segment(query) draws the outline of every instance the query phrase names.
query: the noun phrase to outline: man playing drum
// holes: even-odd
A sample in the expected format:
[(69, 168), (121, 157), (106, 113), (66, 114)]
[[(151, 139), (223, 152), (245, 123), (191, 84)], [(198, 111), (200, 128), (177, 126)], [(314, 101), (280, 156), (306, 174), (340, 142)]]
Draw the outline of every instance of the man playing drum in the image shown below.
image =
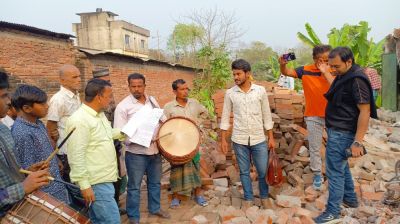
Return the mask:
[[(253, 194), (252, 185), (250, 177), (250, 160), (254, 162), (258, 175), (260, 197), (264, 208), (267, 208), (268, 188), (265, 178), (268, 165), (268, 149), (274, 148), (275, 144), (272, 131), (273, 125), (272, 118), (267, 95), (265, 88), (254, 84), (250, 81), (251, 67), (249, 63), (242, 59), (237, 59), (232, 64), (233, 77), (236, 85), (226, 91), (220, 128), (222, 130), (221, 135), (221, 148), (223, 153), (226, 154), (228, 149), (228, 144), (226, 140), (226, 133), (230, 126), (229, 122), (231, 113), (233, 110), (233, 126), (232, 137), (233, 147), (238, 162), (240, 173), (240, 177), (244, 192), (244, 202), (241, 206), (245, 209), (252, 206), (253, 202)], [(268, 145), (267, 147), (264, 129), (268, 131)]]
[[(199, 169), (200, 154), (198, 152), (193, 160), (183, 165), (171, 165), (170, 186), (173, 193), (170, 207), (175, 208), (179, 206), (180, 202), (178, 198), (178, 193), (190, 196), (193, 189), (195, 190), (194, 194), (196, 203), (202, 206), (208, 206), (207, 202), (201, 194), (201, 179)], [(201, 124), (203, 118), (208, 117), (208, 110), (195, 99), (188, 98), (189, 90), (187, 83), (182, 79), (177, 79), (172, 84), (173, 91), (176, 96), (175, 100), (168, 103), (164, 106), (164, 113), (167, 118), (182, 116), (193, 120), (197, 125)]]

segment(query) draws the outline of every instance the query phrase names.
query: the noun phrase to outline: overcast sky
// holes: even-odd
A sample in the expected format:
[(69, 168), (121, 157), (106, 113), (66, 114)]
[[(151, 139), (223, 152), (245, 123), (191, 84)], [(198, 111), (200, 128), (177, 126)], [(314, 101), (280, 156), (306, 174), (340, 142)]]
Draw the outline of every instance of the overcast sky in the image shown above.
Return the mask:
[(182, 21), (182, 17), (197, 9), (211, 9), (216, 7), (220, 10), (230, 13), (234, 12), (239, 22), (239, 26), (246, 31), (240, 41), (247, 43), (254, 41), (262, 41), (275, 49), (290, 48), (296, 46), (299, 42), (296, 36), (297, 31), (305, 32), (304, 23), (309, 22), (324, 42), (326, 35), (332, 27), (341, 27), (344, 23), (355, 24), (362, 20), (368, 21), (372, 29), (370, 35), (376, 40), (384, 38), (387, 34), (392, 33), (394, 28), (400, 28), (400, 0), (280, 0), (276, 1), (268, 0), (249, 0), (245, 1), (231, 0), (166, 0), (162, 1), (148, 0), (137, 1), (129, 0), (71, 0), (67, 1), (47, 0), (14, 0), (10, 1), (2, 1), (0, 9), (0, 20), (28, 25), (53, 31), (72, 34), (72, 23), (80, 22), (76, 13), (94, 11), (98, 8), (118, 14), (117, 19), (121, 19), (149, 29), (151, 33), (150, 48), (157, 48), (157, 30), (160, 37), (161, 45), (164, 46), (177, 21)]

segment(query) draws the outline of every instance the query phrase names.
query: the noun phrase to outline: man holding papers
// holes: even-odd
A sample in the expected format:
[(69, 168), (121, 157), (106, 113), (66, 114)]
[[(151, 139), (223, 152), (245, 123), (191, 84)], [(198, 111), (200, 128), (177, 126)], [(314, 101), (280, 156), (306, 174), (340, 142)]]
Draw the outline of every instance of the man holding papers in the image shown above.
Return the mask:
[(156, 143), (151, 140), (155, 138), (159, 125), (159, 121), (162, 115), (162, 111), (159, 106), (154, 97), (145, 95), (145, 78), (142, 74), (134, 73), (128, 76), (128, 86), (131, 94), (122, 100), (117, 106), (114, 117), (114, 127), (122, 129), (123, 132), (127, 134), (126, 147), (126, 163), (128, 178), (127, 199), (126, 206), (129, 223), (139, 223), (140, 217), (140, 190), (143, 177), (146, 172), (147, 178), (148, 202), (148, 209), (151, 214), (164, 218), (170, 218), (169, 214), (161, 209), (160, 203), (161, 177), (162, 170), (161, 159)]

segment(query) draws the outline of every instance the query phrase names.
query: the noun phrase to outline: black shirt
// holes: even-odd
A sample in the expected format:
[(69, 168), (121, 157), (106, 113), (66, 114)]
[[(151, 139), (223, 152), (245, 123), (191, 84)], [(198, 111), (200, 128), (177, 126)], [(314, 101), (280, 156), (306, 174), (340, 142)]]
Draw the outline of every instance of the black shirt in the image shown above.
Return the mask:
[(372, 89), (371, 85), (367, 77), (358, 65), (353, 65), (351, 69), (345, 74), (336, 77), (325, 97), (327, 98), (328, 102), (326, 109), (325, 116), (326, 124), (327, 128), (332, 128), (340, 130), (349, 131), (355, 133), (357, 130), (358, 117), (360, 112), (357, 106), (359, 104), (371, 104), (371, 117), (376, 118), (376, 112), (375, 103), (373, 102)]

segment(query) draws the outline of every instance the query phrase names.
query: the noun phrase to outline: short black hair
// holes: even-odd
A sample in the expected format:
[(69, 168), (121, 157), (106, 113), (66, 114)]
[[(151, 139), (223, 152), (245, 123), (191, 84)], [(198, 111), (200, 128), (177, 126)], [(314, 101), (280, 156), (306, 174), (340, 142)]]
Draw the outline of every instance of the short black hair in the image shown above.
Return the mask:
[(329, 45), (318, 45), (313, 48), (313, 54), (312, 52), (313, 58), (316, 58), (317, 56), (326, 52), (328, 52), (332, 50), (332, 47)]
[(92, 78), (94, 79), (89, 80), (85, 88), (85, 101), (88, 102), (92, 102), (95, 97), (104, 93), (104, 89), (108, 86), (110, 87), (112, 86), (111, 83), (108, 82), (104, 80), (96, 78)]
[(242, 59), (238, 59), (234, 61), (233, 60), (231, 68), (236, 70), (241, 70), (245, 72), (247, 72), (251, 71), (251, 67), (249, 63), (246, 60)]
[(22, 110), (23, 106), (27, 105), (28, 106), (33, 106), (34, 103), (40, 103), (38, 104), (46, 103), (47, 101), (47, 95), (44, 91), (39, 88), (35, 86), (29, 85), (27, 85), (23, 84), (25, 85), (20, 85), (16, 90), (12, 96), (11, 103), (14, 108), (18, 111)]
[(8, 89), (9, 87), (9, 79), (8, 75), (4, 72), (0, 71), (0, 89)]
[(182, 79), (178, 79), (174, 81), (173, 81), (172, 85), (172, 89), (175, 90), (177, 90), (179, 84), (181, 84), (181, 85), (186, 83), (186, 81)]
[(337, 47), (331, 51), (329, 55), (330, 60), (331, 59), (337, 57), (335, 56), (339, 56), (342, 62), (346, 62), (350, 59), (351, 59), (353, 64), (354, 62), (354, 56), (350, 48), (348, 47)]
[(145, 84), (145, 78), (143, 74), (137, 73), (133, 73), (129, 75), (128, 78), (128, 85), (130, 81), (130, 80), (135, 79), (142, 79), (144, 84)]

